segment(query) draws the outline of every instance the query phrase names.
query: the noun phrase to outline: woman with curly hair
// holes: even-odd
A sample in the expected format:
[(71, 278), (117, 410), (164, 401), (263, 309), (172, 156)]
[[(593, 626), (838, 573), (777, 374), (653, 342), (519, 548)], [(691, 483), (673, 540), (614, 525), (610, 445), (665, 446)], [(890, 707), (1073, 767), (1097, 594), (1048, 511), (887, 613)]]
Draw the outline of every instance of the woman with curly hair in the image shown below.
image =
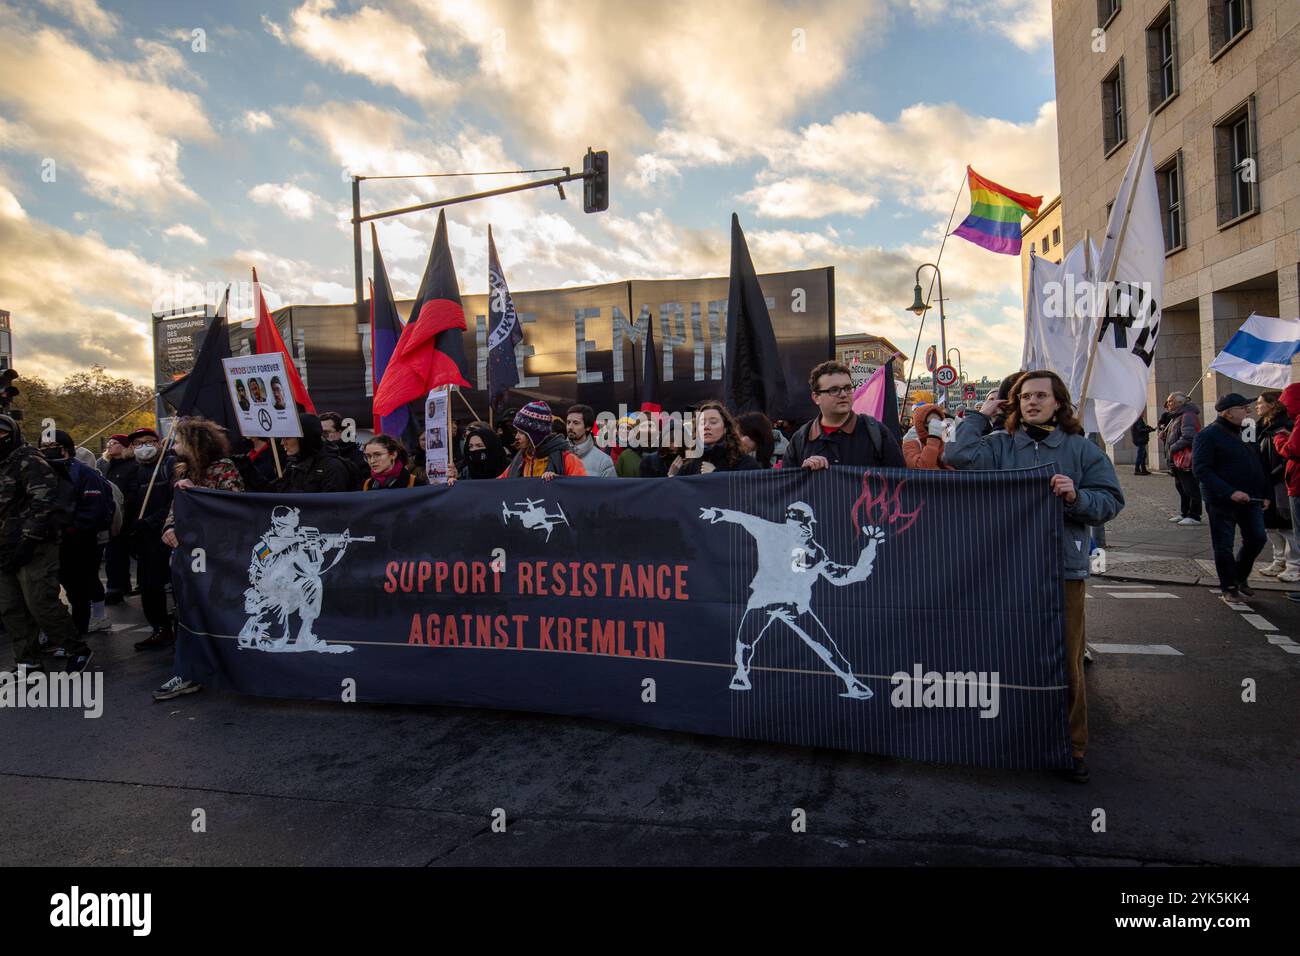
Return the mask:
[[(214, 422), (198, 417), (182, 419), (174, 428), (174, 445), (177, 461), (173, 474), (173, 490), (177, 492), (196, 487), (236, 492), (244, 492), (243, 480), (229, 455), (229, 443), (224, 430)], [(155, 700), (162, 701), (199, 691), (203, 688), (196, 682), (177, 674), (164, 683), (153, 695)], [(137, 649), (176, 643), (175, 635), (169, 624), (165, 632), (157, 632), (136, 645)], [(178, 547), (173, 506), (165, 522), (162, 540), (170, 549)]]
[(741, 446), (741, 436), (736, 420), (722, 403), (710, 399), (697, 407), (695, 425), (697, 447), (702, 447), (702, 454), (696, 457), (679, 456), (669, 470), (669, 476), (706, 474), (718, 471), (758, 470), (760, 466), (753, 456), (745, 453)]

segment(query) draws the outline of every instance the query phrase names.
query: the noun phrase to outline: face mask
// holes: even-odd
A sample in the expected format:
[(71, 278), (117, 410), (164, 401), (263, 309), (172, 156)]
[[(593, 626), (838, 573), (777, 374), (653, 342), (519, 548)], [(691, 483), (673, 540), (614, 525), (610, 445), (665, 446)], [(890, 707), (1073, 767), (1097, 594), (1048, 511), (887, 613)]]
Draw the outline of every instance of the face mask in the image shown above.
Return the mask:
[(150, 445), (143, 445), (135, 448), (135, 457), (139, 460), (147, 462), (156, 457), (158, 450), (156, 446)]
[(472, 463), (482, 465), (487, 463), (488, 459), (488, 453), (486, 450), (468, 451), (468, 458)]

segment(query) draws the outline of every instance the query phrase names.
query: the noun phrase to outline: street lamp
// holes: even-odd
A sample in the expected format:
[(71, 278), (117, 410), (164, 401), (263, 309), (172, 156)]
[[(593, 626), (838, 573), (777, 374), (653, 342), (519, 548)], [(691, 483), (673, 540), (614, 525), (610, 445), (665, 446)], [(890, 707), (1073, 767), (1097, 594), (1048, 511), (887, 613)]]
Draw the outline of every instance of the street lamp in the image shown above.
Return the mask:
[[(920, 276), (921, 270), (927, 267), (933, 268), (938, 285), (941, 334), (940, 349), (946, 364), (948, 353), (946, 342), (946, 322), (943, 303), (942, 284), (941, 273), (936, 263), (924, 263), (917, 268), (915, 275), (916, 283), (914, 290), (914, 303), (907, 309), (921, 318), (929, 307), (922, 299), (921, 293)], [(948, 403), (948, 388), (944, 386), (944, 405)]]

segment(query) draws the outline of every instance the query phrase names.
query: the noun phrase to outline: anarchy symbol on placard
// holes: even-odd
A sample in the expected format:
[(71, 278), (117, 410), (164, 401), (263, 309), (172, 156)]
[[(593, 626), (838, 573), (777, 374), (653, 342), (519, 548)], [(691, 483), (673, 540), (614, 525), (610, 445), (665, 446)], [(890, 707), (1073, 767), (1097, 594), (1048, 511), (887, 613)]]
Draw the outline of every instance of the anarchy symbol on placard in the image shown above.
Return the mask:
[(258, 420), (261, 427), (265, 432), (269, 432), (272, 427), (272, 419), (268, 411), (264, 409), (258, 409)]

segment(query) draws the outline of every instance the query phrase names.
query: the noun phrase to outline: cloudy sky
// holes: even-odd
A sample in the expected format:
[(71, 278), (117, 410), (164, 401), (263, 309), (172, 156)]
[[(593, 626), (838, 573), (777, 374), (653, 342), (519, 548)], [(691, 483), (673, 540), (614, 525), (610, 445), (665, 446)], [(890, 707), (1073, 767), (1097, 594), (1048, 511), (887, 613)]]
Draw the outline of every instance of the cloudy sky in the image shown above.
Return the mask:
[[(910, 353), (917, 329), (907, 305), (917, 264), (934, 258), (967, 163), (1013, 189), (1052, 197), (1058, 188), (1049, 1), (1045, 0), (664, 0), (646, 5), (600, 0), (323, 0), (208, 3), (50, 0), (12, 4), (0, 0), (0, 308), (11, 310), (18, 370), (55, 377), (98, 363), (121, 375), (150, 382), (149, 312), (172, 304), (175, 289), (244, 280), (256, 265), (273, 304), (352, 300), (349, 176), (579, 166), (587, 145), (609, 150), (613, 175), (609, 212), (584, 216), (580, 188), (525, 193), (454, 208), (448, 222), (463, 292), (486, 291), (486, 230), (490, 221), (513, 290), (618, 280), (726, 274), (730, 212), (739, 212), (759, 272), (835, 265), (838, 330), (883, 333)], [(999, 377), (1018, 363), (1022, 325), (1019, 262), (950, 238), (943, 256), (950, 344), (961, 346), (967, 371)], [(381, 225), (380, 242), (398, 296), (414, 293), (435, 223), (426, 213)], [(518, 182), (507, 177), (367, 182), (362, 196), (368, 211)]]

